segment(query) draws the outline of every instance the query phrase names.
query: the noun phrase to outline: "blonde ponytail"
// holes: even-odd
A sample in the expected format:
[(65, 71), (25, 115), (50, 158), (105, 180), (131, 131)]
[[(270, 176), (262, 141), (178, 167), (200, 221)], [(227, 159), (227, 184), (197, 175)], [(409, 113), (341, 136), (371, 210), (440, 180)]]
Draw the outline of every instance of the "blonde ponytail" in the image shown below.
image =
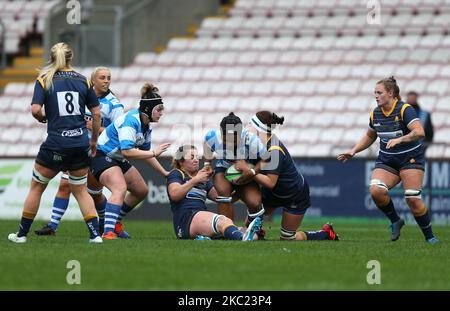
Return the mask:
[(66, 43), (61, 42), (56, 44), (51, 48), (50, 55), (51, 58), (49, 64), (40, 70), (39, 74), (39, 78), (43, 79), (46, 90), (50, 89), (53, 85), (53, 77), (56, 72), (67, 67), (69, 67), (72, 60), (73, 55), (72, 51)]

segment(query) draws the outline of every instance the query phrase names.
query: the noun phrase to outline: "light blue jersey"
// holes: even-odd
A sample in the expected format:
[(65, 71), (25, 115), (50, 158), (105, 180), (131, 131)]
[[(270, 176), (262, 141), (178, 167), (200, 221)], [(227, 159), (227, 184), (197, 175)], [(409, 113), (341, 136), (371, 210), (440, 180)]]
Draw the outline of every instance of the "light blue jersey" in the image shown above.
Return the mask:
[(120, 102), (118, 98), (109, 90), (104, 94), (98, 98), (100, 104), (100, 108), (102, 115), (102, 127), (106, 128), (118, 118), (124, 114), (124, 106)]
[[(109, 90), (105, 94), (100, 97), (97, 97), (100, 104), (100, 109), (102, 116), (102, 127), (106, 128), (108, 126), (121, 116), (124, 114), (124, 106), (120, 102), (118, 98)], [(90, 111), (85, 111), (85, 115), (89, 117), (93, 117)], [(89, 139), (91, 139), (92, 131), (88, 130)]]
[(255, 134), (251, 133), (244, 127), (241, 134), (241, 138), (236, 151), (237, 155), (233, 156), (233, 150), (228, 150), (226, 149), (222, 140), (220, 132), (216, 130), (212, 130), (207, 133), (205, 137), (205, 143), (216, 155), (217, 162), (216, 163), (216, 167), (228, 168), (233, 164), (232, 162), (236, 160), (243, 159), (250, 163), (255, 164), (261, 159), (267, 156), (267, 149), (261, 141)]
[(135, 148), (143, 150), (150, 150), (151, 146), (151, 135), (152, 129), (150, 124), (144, 129), (139, 116), (139, 109), (134, 109), (121, 116), (106, 128), (101, 134), (98, 140), (98, 149), (113, 159), (124, 160), (121, 150), (127, 150)]

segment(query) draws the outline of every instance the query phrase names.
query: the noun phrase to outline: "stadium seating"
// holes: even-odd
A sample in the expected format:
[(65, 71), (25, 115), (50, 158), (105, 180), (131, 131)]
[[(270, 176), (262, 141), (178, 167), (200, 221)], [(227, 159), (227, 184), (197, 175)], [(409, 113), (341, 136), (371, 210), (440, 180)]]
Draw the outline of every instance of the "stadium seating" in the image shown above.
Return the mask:
[[(6, 53), (11, 54), (16, 54), (19, 50), (19, 45), (20, 41), (26, 34), (35, 32), (42, 33), (44, 29), (45, 18), (53, 6), (61, 2), (60, 0), (35, 0), (31, 1), (21, 0), (10, 1), (4, 0), (0, 0), (0, 19), (5, 27), (5, 34), (4, 43)], [(2, 36), (0, 36), (1, 41)]]
[[(239, 0), (230, 11), (228, 18), (218, 17), (205, 18), (198, 30), (196, 38), (174, 38), (169, 42), (166, 50), (159, 54), (148, 52), (138, 54), (132, 64), (125, 68), (113, 68), (112, 89), (128, 108), (137, 106), (141, 84), (152, 80), (160, 89), (166, 104), (165, 116), (155, 127), (153, 141), (157, 144), (191, 136), (197, 144), (206, 130), (211, 127), (217, 128), (222, 117), (230, 111), (235, 111), (246, 123), (256, 110), (270, 109), (286, 117), (285, 125), (278, 130), (280, 137), (288, 144), (293, 155), (327, 157), (351, 146), (366, 132), (370, 111), (375, 105), (373, 91), (376, 81), (390, 75), (396, 75), (403, 95), (410, 90), (419, 91), (421, 105), (432, 112), (435, 129), (435, 145), (428, 149), (428, 157), (450, 156), (450, 64), (450, 0), (435, 1), (421, 0), (398, 0), (383, 2), (380, 25), (368, 25), (366, 1), (354, 0), (244, 0)], [(8, 135), (1, 135), (0, 144), (15, 143), (15, 148), (0, 150), (1, 155), (19, 154), (23, 145), (34, 147), (41, 141), (32, 135), (32, 129), (39, 129), (35, 135), (41, 135), (42, 125), (28, 121), (22, 115), (27, 112), (34, 84), (9, 84), (0, 100), (0, 109), (3, 113), (1, 125)], [(80, 72), (88, 76), (93, 68), (80, 68)], [(362, 155), (372, 155), (378, 151), (375, 146)], [(30, 154), (27, 148), (24, 155)]]

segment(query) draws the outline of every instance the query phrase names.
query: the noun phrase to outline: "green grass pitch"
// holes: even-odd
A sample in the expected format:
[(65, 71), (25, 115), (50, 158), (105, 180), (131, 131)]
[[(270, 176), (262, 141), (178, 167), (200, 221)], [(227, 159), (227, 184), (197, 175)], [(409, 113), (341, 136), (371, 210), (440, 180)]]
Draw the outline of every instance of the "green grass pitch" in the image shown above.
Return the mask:
[[(19, 222), (2, 220), (0, 224), (0, 290), (308, 290), (450, 290), (450, 266), (449, 227), (435, 227), (435, 232), (442, 242), (437, 245), (427, 245), (416, 225), (405, 226), (399, 241), (390, 242), (386, 222), (357, 223), (335, 220), (334, 225), (341, 238), (340, 242), (282, 242), (277, 239), (279, 232), (279, 223), (275, 220), (268, 229), (268, 241), (252, 242), (218, 241), (180, 241), (175, 239), (171, 223), (152, 221), (129, 221), (125, 223), (127, 230), (134, 237), (130, 240), (105, 241), (103, 245), (91, 245), (87, 243), (87, 230), (82, 222), (62, 222), (56, 237), (38, 237), (30, 232), (27, 244), (19, 245), (7, 241), (7, 234), (16, 230)], [(67, 285), (66, 276), (69, 271), (66, 267), (67, 262), (74, 259), (81, 263), (81, 285)], [(368, 285), (366, 279), (368, 273), (367, 262), (374, 259), (381, 263), (381, 285)], [(311, 220), (305, 222), (302, 228), (308, 230), (319, 229), (322, 220)], [(38, 228), (44, 223), (37, 220), (32, 229)]]

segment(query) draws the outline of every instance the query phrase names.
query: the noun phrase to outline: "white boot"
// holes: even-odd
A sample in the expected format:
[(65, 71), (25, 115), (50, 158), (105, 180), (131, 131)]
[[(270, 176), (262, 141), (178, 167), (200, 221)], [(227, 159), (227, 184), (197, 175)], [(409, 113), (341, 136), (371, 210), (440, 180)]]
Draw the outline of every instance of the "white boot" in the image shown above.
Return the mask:
[(100, 236), (96, 236), (95, 238), (89, 240), (89, 243), (103, 243), (103, 241), (101, 237)]
[(26, 236), (18, 237), (18, 233), (12, 233), (8, 235), (8, 240), (12, 241), (10, 242), (19, 243), (26, 243), (27, 239)]

